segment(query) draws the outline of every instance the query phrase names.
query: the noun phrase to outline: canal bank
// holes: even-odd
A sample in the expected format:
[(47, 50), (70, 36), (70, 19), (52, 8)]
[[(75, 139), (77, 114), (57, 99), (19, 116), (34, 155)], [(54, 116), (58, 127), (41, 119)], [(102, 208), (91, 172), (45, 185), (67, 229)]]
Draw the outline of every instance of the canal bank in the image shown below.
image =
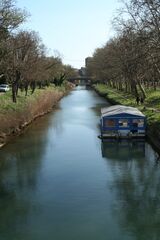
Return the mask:
[(28, 128), (26, 132), (0, 150), (0, 240), (36, 240), (51, 239), (62, 240), (66, 239), (87, 240), (107, 240), (117, 240), (158, 239), (160, 234), (160, 220), (159, 216), (160, 202), (160, 168), (156, 161), (156, 153), (148, 143), (144, 142), (101, 142), (97, 137), (100, 132), (99, 125), (100, 113), (100, 109), (105, 106), (109, 105), (104, 98), (99, 97), (94, 91), (86, 89), (82, 87), (77, 87), (61, 100), (55, 110), (33, 122)]
[(59, 88), (52, 87), (44, 89), (37, 90), (38, 94), (37, 91), (33, 96), (31, 95), (25, 98), (19, 99), (19, 103), (13, 103), (12, 104), (11, 99), (6, 100), (5, 104), (7, 105), (2, 107), (4, 108), (3, 109), (0, 114), (0, 148), (10, 141), (13, 141), (15, 137), (23, 133), (27, 126), (31, 124), (34, 120), (52, 111), (61, 98), (65, 96), (65, 95), (74, 87), (70, 85), (66, 85), (66, 86)]
[[(157, 115), (159, 115), (159, 113), (156, 109), (149, 107), (148, 109), (147, 104), (139, 105), (137, 106), (136, 102), (134, 97), (129, 94), (125, 93), (117, 92), (117, 90), (112, 89), (110, 92), (109, 88), (107, 91), (107, 86), (104, 85), (104, 87), (99, 84), (100, 85), (93, 85), (93, 88), (100, 96), (105, 98), (111, 105), (120, 104), (128, 106), (138, 107), (143, 113), (147, 118), (147, 135), (146, 137), (148, 142), (150, 142), (154, 148), (159, 154), (160, 156), (160, 126), (158, 118), (157, 120)], [(115, 91), (115, 95), (114, 93)], [(156, 116), (155, 114), (156, 112)]]

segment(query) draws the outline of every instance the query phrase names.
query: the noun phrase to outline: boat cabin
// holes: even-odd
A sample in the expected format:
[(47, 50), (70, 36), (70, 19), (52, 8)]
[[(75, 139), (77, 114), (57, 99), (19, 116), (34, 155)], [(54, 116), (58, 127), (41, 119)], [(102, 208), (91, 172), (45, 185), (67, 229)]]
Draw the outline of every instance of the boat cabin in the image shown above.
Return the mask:
[(101, 137), (143, 137), (145, 136), (146, 124), (146, 119), (145, 115), (136, 108), (127, 106), (119, 105), (109, 106), (111, 107), (102, 108), (101, 111)]

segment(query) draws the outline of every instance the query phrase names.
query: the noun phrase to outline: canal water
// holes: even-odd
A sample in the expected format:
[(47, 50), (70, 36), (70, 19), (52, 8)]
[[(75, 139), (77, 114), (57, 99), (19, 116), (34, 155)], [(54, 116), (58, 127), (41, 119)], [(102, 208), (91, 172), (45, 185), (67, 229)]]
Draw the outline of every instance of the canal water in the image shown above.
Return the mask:
[(0, 240), (99, 240), (156, 240), (160, 239), (160, 164), (157, 159), (157, 154), (153, 150), (150, 145), (144, 142), (106, 142), (102, 143), (98, 137), (99, 133), (99, 128), (100, 108), (108, 105), (105, 100), (101, 98), (92, 90), (87, 90), (83, 87), (78, 87), (62, 100), (56, 110), (48, 115), (34, 122), (26, 131), (22, 136), (16, 138), (16, 140), (0, 150)]

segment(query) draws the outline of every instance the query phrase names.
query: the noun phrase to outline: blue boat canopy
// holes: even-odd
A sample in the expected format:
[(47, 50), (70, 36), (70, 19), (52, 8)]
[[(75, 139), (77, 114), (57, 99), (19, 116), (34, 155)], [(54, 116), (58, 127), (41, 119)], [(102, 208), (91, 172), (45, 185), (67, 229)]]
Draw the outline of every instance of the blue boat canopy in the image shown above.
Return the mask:
[(102, 108), (101, 111), (101, 119), (100, 123), (101, 129), (101, 137), (143, 137), (145, 136), (146, 122), (146, 118), (144, 114), (136, 108), (128, 106), (120, 105), (115, 105), (110, 107)]
[(105, 117), (113, 116), (121, 114), (127, 114), (136, 116), (141, 117), (145, 117), (145, 115), (136, 108), (128, 106), (120, 105), (116, 105), (112, 106), (104, 108), (101, 109), (102, 118)]

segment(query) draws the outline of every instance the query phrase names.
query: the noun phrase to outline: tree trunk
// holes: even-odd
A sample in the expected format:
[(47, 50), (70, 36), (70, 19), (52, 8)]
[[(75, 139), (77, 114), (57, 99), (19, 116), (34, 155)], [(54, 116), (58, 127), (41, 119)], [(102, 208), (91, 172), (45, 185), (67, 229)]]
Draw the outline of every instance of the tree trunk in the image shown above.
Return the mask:
[(25, 88), (24, 86), (25, 90), (25, 96), (29, 95), (28, 94), (28, 87), (29, 85), (27, 80), (25, 83)]
[(12, 99), (15, 104), (17, 102), (16, 95), (16, 85), (14, 81), (12, 84)]
[(18, 89), (18, 85), (20, 78), (20, 72), (17, 70), (16, 69), (16, 74), (15, 81), (13, 81), (12, 86), (12, 98), (13, 102), (17, 103), (15, 102), (17, 102), (17, 98), (15, 97), (17, 97)]
[(142, 93), (144, 99), (145, 97), (146, 99), (146, 93), (144, 88), (140, 82), (139, 81), (137, 82), (140, 89)]
[(31, 94), (33, 94), (36, 88), (36, 82), (34, 81), (32, 81), (30, 86), (31, 86), (32, 91)]
[(135, 80), (132, 80), (131, 83), (131, 93), (135, 95), (137, 97), (138, 96), (138, 92)]

